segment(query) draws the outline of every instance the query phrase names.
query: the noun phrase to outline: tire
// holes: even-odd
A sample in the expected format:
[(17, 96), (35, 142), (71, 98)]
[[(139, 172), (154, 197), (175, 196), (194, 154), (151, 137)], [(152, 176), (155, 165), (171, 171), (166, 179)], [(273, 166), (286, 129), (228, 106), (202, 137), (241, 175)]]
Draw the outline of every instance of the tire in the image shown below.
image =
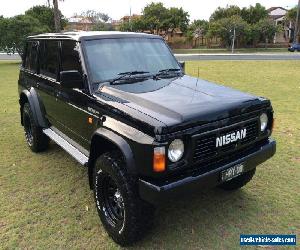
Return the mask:
[(127, 246), (132, 244), (143, 237), (143, 236), (151, 226), (154, 215), (154, 207), (140, 198), (138, 192), (138, 179), (135, 177), (127, 173), (125, 163), (122, 156), (119, 152), (116, 151), (103, 154), (97, 159), (93, 173), (94, 196), (98, 213), (104, 227), (111, 238), (117, 243), (122, 246)]
[(22, 119), (25, 133), (25, 137), (28, 145), (33, 152), (39, 152), (43, 151), (47, 149), (49, 145), (49, 138), (43, 133), (41, 128), (36, 124), (34, 120), (32, 111), (30, 107), (29, 103), (25, 103), (22, 112)]
[(238, 189), (244, 186), (252, 179), (255, 174), (256, 168), (255, 168), (251, 170), (242, 174), (241, 175), (234, 178), (226, 182), (225, 182), (218, 186), (220, 188), (224, 190), (228, 190), (229, 191)]

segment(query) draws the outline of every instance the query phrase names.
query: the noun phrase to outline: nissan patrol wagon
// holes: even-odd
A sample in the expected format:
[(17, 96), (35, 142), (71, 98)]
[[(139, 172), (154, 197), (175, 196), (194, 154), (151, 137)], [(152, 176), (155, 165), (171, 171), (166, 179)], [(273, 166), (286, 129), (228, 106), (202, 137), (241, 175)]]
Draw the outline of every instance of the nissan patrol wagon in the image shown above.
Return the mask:
[(172, 198), (179, 199), (184, 193), (203, 188), (217, 186), (225, 190), (235, 190), (247, 184), (255, 174), (256, 166), (273, 156), (276, 149), (276, 143), (271, 137), (273, 122), (273, 110), (269, 100), (186, 75), (184, 69), (184, 64), (178, 62), (163, 39), (159, 36), (139, 33), (105, 32), (70, 32), (55, 34), (44, 34), (28, 37), (19, 76), (18, 86), (21, 120), (27, 142), (33, 153), (47, 150), (50, 138), (87, 169), (87, 174), (90, 187), (93, 191), (97, 210), (104, 227), (115, 242), (121, 245), (129, 245), (141, 238), (150, 226), (156, 205)]

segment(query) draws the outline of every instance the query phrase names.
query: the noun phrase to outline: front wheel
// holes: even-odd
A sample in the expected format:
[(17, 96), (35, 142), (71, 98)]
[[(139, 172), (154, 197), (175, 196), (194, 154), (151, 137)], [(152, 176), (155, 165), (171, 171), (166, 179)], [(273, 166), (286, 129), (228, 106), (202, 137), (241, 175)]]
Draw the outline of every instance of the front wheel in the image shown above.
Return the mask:
[(127, 173), (125, 163), (122, 155), (118, 152), (110, 152), (102, 155), (97, 159), (94, 170), (93, 175), (94, 195), (99, 216), (107, 232), (114, 241), (122, 246), (130, 245), (141, 238), (150, 226), (154, 215), (154, 207), (139, 198), (137, 178)]
[(253, 169), (238, 176), (228, 181), (223, 183), (220, 185), (218, 187), (224, 190), (228, 190), (229, 191), (238, 189), (246, 185), (253, 177), (255, 173), (256, 169), (255, 167), (254, 169)]

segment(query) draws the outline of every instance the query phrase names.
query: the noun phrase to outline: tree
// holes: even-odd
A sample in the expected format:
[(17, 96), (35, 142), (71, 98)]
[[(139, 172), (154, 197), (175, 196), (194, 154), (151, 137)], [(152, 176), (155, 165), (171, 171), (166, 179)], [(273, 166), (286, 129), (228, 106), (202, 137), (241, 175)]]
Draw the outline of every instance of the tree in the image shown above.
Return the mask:
[(123, 22), (120, 27), (120, 31), (125, 31), (138, 32), (142, 32), (146, 30), (147, 29), (145, 25), (144, 20), (142, 17), (135, 17), (133, 18), (127, 22)]
[[(54, 33), (55, 29), (54, 16), (54, 12), (52, 8), (45, 6), (34, 6), (25, 12), (25, 15), (28, 15), (38, 19), (41, 24), (46, 26), (49, 27), (49, 31)], [(65, 27), (67, 22), (66, 21), (63, 16), (61, 12), (59, 10), (60, 22), (60, 27)]]
[(216, 21), (210, 22), (209, 27), (208, 33), (207, 34), (208, 38), (217, 37), (221, 38), (222, 42), (224, 46), (229, 47), (232, 43), (233, 33), (235, 29), (235, 33), (238, 43), (244, 42), (245, 40), (245, 34), (248, 28), (248, 24), (239, 16), (235, 15), (230, 17), (220, 19)]
[(297, 7), (295, 7), (287, 11), (286, 16), (285, 15), (286, 20), (291, 21), (294, 25), (296, 21), (297, 11)]
[(250, 24), (246, 27), (244, 35), (244, 40), (245, 44), (249, 45), (253, 45), (251, 46), (256, 47), (259, 42), (261, 38), (260, 30), (258, 28), (256, 24)]
[(88, 10), (86, 11), (81, 13), (80, 16), (84, 17), (91, 21), (93, 23), (92, 30), (97, 31), (109, 31), (114, 30), (114, 29), (111, 23), (108, 23), (111, 19), (107, 14), (99, 12), (92, 10)]
[(88, 10), (81, 13), (80, 16), (88, 18), (91, 22), (96, 24), (97, 23), (106, 23), (111, 20), (111, 19), (108, 14), (103, 13), (95, 11), (96, 10)]
[[(62, 27), (61, 28), (60, 17), (60, 12), (58, 6), (58, 1), (65, 1), (63, 0), (53, 0), (53, 4), (54, 18), (55, 30), (56, 32), (60, 32)], [(49, 4), (49, 1), (48, 2)]]
[(152, 33), (159, 34), (163, 34), (167, 35), (170, 32), (172, 36), (176, 29), (180, 29), (182, 32), (186, 32), (188, 28), (189, 20), (189, 16), (188, 12), (186, 12), (181, 8), (177, 8), (173, 7), (168, 9), (169, 8), (164, 7), (163, 3), (151, 3), (145, 7), (143, 11), (143, 15), (141, 18), (140, 22), (137, 23), (138, 26), (142, 26), (144, 29), (148, 30)]
[(267, 49), (267, 43), (274, 38), (275, 35), (279, 28), (277, 27), (273, 21), (267, 18), (259, 21), (256, 25), (257, 25), (256, 28), (259, 32), (261, 34), (261, 38), (264, 42), (265, 40), (265, 46)]
[(2, 50), (4, 51), (5, 46), (6, 48), (6, 36), (8, 31), (7, 26), (8, 25), (7, 18), (5, 18), (2, 16), (0, 16), (0, 51)]
[(114, 28), (111, 23), (108, 23), (100, 22), (95, 24), (94, 24), (91, 29), (94, 31), (113, 31), (114, 29)]
[(258, 3), (257, 2), (255, 6), (251, 6), (248, 8), (244, 7), (241, 11), (241, 16), (246, 22), (250, 24), (254, 24), (258, 22), (262, 19), (263, 19), (267, 18), (268, 14), (268, 13), (265, 7)]
[(238, 6), (234, 5), (229, 5), (231, 6), (226, 6), (225, 8), (219, 7), (216, 9), (210, 17), (210, 21), (216, 21), (224, 18), (228, 18), (234, 16), (239, 16), (241, 12), (241, 10)]
[(163, 3), (151, 3), (144, 8), (143, 13), (143, 17), (142, 17), (146, 27), (152, 32), (150, 33), (154, 33), (158, 34), (160, 30), (166, 30), (167, 28), (168, 9), (164, 7)]
[(209, 25), (208, 21), (204, 20), (194, 20), (189, 26), (189, 31), (191, 31), (194, 35), (194, 37), (198, 37), (206, 35), (208, 30)]
[(33, 35), (46, 32), (49, 32), (49, 28), (47, 26), (40, 24), (39, 20), (29, 15), (20, 15), (10, 18), (2, 18), (0, 21), (1, 32), (5, 34), (0, 41), (0, 49), (8, 53), (13, 53), (18, 52), (22, 57), (25, 43), (26, 39), (29, 35)]
[(189, 16), (188, 12), (186, 12), (181, 8), (177, 8), (173, 7), (169, 9), (167, 15), (168, 17), (165, 23), (166, 32), (170, 30), (171, 36), (177, 28), (180, 29), (183, 33), (187, 31), (189, 22)]
[(291, 22), (291, 26), (292, 32), (291, 41), (295, 40), (293, 39), (295, 35), (296, 22), (297, 16), (297, 6), (287, 11), (285, 18), (288, 22)]

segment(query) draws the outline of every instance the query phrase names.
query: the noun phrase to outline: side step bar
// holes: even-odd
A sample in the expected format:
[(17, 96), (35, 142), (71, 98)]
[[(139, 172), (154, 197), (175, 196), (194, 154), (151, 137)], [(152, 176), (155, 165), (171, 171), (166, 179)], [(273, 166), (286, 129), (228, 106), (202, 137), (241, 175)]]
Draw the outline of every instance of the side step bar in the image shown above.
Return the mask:
[(72, 145), (58, 134), (50, 128), (46, 128), (48, 129), (43, 129), (43, 133), (45, 134), (52, 140), (61, 147), (67, 152), (76, 160), (81, 164), (85, 166), (88, 162), (88, 157)]

